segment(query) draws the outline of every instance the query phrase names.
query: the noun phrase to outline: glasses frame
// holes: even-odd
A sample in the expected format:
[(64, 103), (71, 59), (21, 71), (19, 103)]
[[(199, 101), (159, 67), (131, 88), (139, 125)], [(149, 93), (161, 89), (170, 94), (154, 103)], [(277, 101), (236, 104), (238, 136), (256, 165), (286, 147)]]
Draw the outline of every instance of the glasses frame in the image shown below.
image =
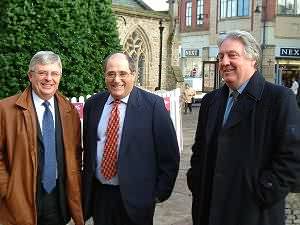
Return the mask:
[(117, 72), (113, 71), (108, 71), (110, 72), (105, 73), (105, 78), (111, 80), (115, 79), (118, 75), (120, 78), (121, 79), (127, 79), (131, 74), (132, 76), (132, 72), (122, 71)]

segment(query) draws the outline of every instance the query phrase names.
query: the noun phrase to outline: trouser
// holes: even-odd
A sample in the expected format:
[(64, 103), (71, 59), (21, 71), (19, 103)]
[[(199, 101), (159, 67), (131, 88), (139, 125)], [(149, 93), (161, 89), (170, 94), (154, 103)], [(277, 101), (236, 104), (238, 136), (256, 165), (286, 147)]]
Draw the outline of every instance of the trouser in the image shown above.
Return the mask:
[(187, 110), (188, 108), (191, 113), (192, 111), (192, 103), (185, 103), (185, 113), (187, 113)]
[(127, 213), (122, 200), (119, 186), (101, 184), (98, 180), (94, 179), (94, 185), (93, 190), (94, 188), (93, 209), (93, 215), (94, 225), (138, 225), (133, 223), (129, 217)]
[(38, 225), (65, 225), (62, 218), (60, 210), (59, 200), (58, 195), (58, 187), (56, 186), (51, 193), (46, 193), (42, 187), (40, 198), (39, 200), (40, 202), (40, 209), (38, 213)]

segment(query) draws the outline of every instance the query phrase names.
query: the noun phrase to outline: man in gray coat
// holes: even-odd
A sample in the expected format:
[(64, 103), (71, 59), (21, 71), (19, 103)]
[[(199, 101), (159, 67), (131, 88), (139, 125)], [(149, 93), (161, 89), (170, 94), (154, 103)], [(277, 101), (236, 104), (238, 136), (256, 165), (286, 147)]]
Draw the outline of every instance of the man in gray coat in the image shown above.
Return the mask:
[(224, 86), (206, 95), (202, 101), (199, 114), (199, 118), (191, 160), (191, 167), (187, 174), (188, 185), (193, 195), (193, 201), (192, 212), (194, 225), (284, 225), (284, 200), (289, 192), (295, 190), (300, 172), (300, 113), (292, 91), (282, 86), (277, 86), (266, 81), (257, 69), (260, 58), (260, 46), (250, 33), (241, 31), (235, 31), (228, 33), (219, 40), (218, 47), (219, 70), (225, 82)]

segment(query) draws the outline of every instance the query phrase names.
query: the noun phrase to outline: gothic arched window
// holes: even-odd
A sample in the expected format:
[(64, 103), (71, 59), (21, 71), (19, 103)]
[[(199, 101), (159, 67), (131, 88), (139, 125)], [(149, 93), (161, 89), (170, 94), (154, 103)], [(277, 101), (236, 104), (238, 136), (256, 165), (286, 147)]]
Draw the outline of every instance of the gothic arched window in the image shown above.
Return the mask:
[(130, 34), (127, 39), (124, 45), (124, 50), (127, 54), (131, 56), (135, 63), (136, 70), (137, 74), (137, 84), (141, 86), (145, 86), (145, 65), (146, 45), (141, 33), (137, 30), (136, 30)]
[(138, 61), (138, 76), (137, 81), (139, 85), (140, 83), (141, 87), (144, 83), (144, 75), (145, 67), (144, 69), (145, 65), (145, 58), (143, 54), (140, 54)]

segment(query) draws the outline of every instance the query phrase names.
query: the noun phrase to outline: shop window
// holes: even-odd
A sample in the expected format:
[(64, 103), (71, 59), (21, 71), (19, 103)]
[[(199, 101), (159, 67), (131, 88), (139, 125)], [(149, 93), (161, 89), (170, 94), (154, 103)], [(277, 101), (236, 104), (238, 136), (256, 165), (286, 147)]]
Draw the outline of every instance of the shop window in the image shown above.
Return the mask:
[(222, 18), (226, 18), (240, 16), (249, 16), (249, 1), (251, 0), (220, 0), (220, 17)]
[(197, 25), (202, 25), (204, 20), (204, 12), (203, 8), (204, 4), (203, 5), (203, 0), (197, 0)]
[(186, 3), (186, 13), (185, 17), (186, 21), (186, 25), (187, 27), (192, 25), (192, 2), (190, 1)]
[(278, 5), (277, 10), (278, 8), (278, 14), (281, 15), (300, 15), (300, 0), (278, 0)]

